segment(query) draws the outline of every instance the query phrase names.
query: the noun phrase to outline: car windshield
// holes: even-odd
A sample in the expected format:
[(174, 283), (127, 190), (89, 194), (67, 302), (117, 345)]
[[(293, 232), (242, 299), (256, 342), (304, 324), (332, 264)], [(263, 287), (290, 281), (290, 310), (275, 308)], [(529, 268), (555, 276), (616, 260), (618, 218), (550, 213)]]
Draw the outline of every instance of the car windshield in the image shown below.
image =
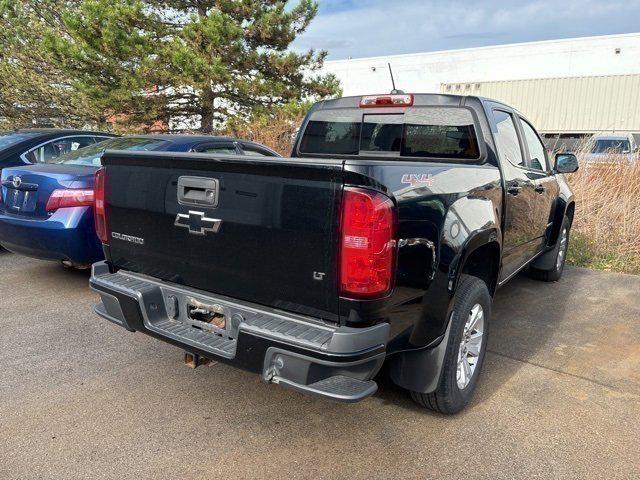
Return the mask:
[(75, 165), (100, 166), (102, 153), (105, 149), (120, 150), (156, 150), (167, 145), (171, 141), (142, 137), (124, 137), (111, 139), (62, 155), (58, 158), (56, 163)]
[(403, 113), (376, 113), (370, 114), (362, 110), (320, 110), (311, 115), (300, 144), (300, 153), (319, 154), (361, 155), (368, 156), (441, 158), (470, 160), (479, 158), (480, 152), (473, 117), (468, 109), (457, 107), (418, 107), (408, 109)]
[(0, 132), (0, 150), (3, 149), (8, 148), (22, 141), (37, 137), (40, 134), (36, 132)]
[(630, 153), (630, 142), (625, 139), (597, 139), (592, 150), (592, 153)]

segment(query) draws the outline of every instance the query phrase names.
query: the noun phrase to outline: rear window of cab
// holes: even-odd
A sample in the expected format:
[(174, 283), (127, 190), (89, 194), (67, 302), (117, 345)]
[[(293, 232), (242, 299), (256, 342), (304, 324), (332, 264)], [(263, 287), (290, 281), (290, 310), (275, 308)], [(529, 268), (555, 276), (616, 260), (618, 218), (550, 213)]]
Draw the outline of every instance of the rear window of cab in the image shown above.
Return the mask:
[(480, 153), (473, 115), (469, 109), (462, 107), (412, 107), (398, 113), (374, 113), (357, 109), (335, 110), (320, 110), (312, 113), (301, 139), (299, 149), (300, 153), (324, 155), (356, 155), (374, 157), (408, 157), (476, 160), (480, 158)]

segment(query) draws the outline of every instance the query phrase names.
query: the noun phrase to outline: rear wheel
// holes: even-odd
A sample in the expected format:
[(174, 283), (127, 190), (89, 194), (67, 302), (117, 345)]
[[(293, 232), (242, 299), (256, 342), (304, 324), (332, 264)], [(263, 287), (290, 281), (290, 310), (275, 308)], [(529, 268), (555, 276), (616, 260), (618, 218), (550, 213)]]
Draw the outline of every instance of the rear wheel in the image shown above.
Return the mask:
[(555, 252), (555, 260), (550, 269), (540, 269), (532, 266), (530, 269), (530, 275), (536, 279), (548, 282), (558, 281), (561, 277), (564, 269), (569, 242), (570, 224), (569, 219), (565, 216), (556, 245), (552, 251)]
[(491, 309), (491, 298), (486, 284), (478, 278), (462, 274), (455, 297), (453, 313), (451, 317), (450, 334), (442, 368), (441, 378), (436, 390), (431, 393), (411, 392), (412, 400), (425, 407), (443, 413), (452, 414), (460, 411), (471, 401), (483, 363), (486, 350)]

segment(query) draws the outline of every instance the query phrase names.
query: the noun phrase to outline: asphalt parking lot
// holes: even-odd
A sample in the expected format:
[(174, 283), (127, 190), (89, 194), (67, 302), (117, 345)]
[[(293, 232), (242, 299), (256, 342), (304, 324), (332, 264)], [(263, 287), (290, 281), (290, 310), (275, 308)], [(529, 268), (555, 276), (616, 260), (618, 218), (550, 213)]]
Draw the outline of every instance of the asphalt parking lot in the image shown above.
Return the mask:
[(535, 478), (640, 478), (640, 277), (569, 268), (560, 284), (545, 284), (520, 276), (497, 295), (486, 369), (473, 406), (454, 418), (433, 414), (416, 407), (403, 392), (383, 379), (380, 390), (374, 397), (355, 405), (334, 404), (262, 383), (257, 376), (218, 363), (191, 371), (183, 366), (181, 350), (139, 334), (131, 334), (96, 317), (91, 310), (98, 297), (87, 288), (88, 273), (66, 271), (56, 264), (27, 259), (2, 251), (0, 258), (0, 479), (162, 478), (486, 478), (490, 479)]

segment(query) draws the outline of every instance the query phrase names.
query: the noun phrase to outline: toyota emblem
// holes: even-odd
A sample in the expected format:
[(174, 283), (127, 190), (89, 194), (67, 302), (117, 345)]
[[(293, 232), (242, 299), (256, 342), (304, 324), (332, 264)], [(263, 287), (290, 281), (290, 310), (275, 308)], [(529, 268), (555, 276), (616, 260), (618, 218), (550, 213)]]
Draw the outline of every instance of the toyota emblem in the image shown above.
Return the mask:
[(18, 176), (14, 176), (12, 182), (13, 186), (16, 188), (20, 187), (20, 186), (22, 182), (21, 178)]

